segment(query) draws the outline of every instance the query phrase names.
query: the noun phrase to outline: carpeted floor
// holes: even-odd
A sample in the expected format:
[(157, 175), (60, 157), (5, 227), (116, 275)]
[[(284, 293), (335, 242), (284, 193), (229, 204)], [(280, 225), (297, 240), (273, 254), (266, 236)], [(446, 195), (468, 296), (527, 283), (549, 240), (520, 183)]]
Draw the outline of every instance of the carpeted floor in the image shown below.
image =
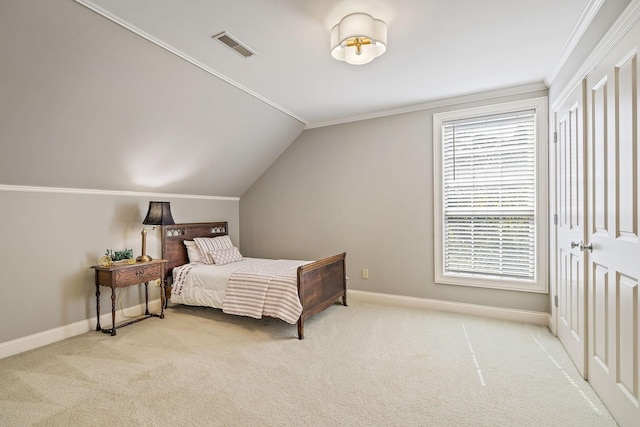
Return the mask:
[(337, 304), (306, 322), (305, 341), (296, 339), (296, 327), (274, 319), (258, 320), (225, 315), (218, 310), (177, 305), (168, 309), (166, 319), (153, 318), (119, 329), (116, 338), (95, 331), (0, 361), (0, 425), (5, 426), (254, 426), (616, 426), (614, 421), (587, 382), (581, 379), (558, 340), (544, 327), (447, 313), (359, 302), (352, 298), (348, 308)]

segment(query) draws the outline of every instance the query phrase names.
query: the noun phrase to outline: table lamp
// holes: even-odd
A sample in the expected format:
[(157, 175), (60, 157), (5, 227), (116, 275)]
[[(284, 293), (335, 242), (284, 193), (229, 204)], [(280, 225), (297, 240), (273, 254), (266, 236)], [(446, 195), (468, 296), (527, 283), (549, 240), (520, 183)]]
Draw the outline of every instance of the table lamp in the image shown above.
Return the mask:
[(146, 240), (147, 230), (150, 229), (155, 230), (158, 226), (175, 224), (174, 220), (173, 220), (170, 208), (170, 202), (158, 201), (150, 201), (147, 214), (143, 222), (144, 225), (154, 225), (150, 228), (145, 227), (142, 231), (142, 255), (136, 258), (136, 262), (147, 262), (152, 260), (152, 258), (146, 254)]

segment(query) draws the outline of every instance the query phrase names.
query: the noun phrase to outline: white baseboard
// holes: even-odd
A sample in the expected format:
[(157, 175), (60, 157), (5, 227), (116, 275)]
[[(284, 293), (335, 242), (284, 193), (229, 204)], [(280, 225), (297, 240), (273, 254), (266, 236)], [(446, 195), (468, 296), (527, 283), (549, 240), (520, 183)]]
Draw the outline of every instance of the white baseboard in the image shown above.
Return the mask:
[[(429, 299), (394, 295), (355, 290), (348, 290), (348, 299), (381, 304), (398, 305), (416, 308), (428, 309), (516, 321), (540, 325), (549, 326), (550, 318), (550, 313), (510, 309)], [(60, 341), (68, 338), (95, 330), (96, 322), (96, 317), (88, 319), (6, 342), (0, 344), (0, 359)], [(126, 316), (138, 316), (144, 314), (144, 303), (126, 308)], [(111, 312), (100, 315), (100, 322), (102, 327), (111, 327)], [(157, 313), (160, 309), (160, 298), (149, 302), (149, 310)], [(119, 309), (116, 313), (116, 323), (120, 323), (126, 320)]]
[[(96, 317), (95, 317), (34, 334), (9, 341), (0, 344), (0, 359), (15, 355), (30, 350), (60, 341), (68, 338), (95, 330), (96, 324)], [(125, 309), (125, 316), (132, 317), (143, 315), (145, 309), (144, 304), (139, 304)], [(111, 311), (100, 316), (100, 323), (103, 328), (110, 328), (112, 320), (111, 317)], [(149, 310), (152, 312), (160, 312), (160, 299), (149, 301)], [(121, 310), (116, 310), (116, 324), (120, 323), (129, 319), (123, 316)]]
[(550, 318), (549, 313), (495, 307), (446, 301), (386, 294), (355, 290), (348, 290), (348, 299), (354, 299), (358, 301), (392, 305), (391, 304), (409, 307), (437, 310), (499, 319), (515, 321), (545, 326), (549, 326)]

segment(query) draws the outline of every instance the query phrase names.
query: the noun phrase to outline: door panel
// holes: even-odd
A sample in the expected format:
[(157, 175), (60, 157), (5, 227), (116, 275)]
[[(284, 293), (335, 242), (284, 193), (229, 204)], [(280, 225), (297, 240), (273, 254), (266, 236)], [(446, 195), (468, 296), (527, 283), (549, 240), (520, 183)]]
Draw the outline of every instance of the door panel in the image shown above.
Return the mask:
[(584, 85), (580, 84), (570, 95), (556, 112), (556, 125), (557, 139), (556, 148), (557, 170), (556, 205), (558, 210), (557, 244), (556, 251), (558, 308), (556, 313), (558, 318), (557, 334), (582, 376), (586, 375), (586, 328), (585, 257), (579, 248), (572, 246), (572, 242), (582, 242), (586, 234), (584, 225), (586, 221), (584, 189), (585, 142), (584, 137)]
[(606, 76), (591, 89), (592, 123), (591, 134), (593, 157), (592, 173), (594, 186), (593, 191), (593, 202), (591, 206), (593, 214), (593, 232), (605, 235), (608, 231), (608, 196), (607, 141), (607, 81)]
[(593, 264), (593, 278), (594, 282), (600, 285), (596, 287), (596, 291), (592, 296), (592, 304), (593, 308), (592, 317), (592, 322), (594, 326), (589, 337), (592, 341), (591, 343), (593, 350), (593, 357), (603, 370), (608, 371), (609, 355), (608, 333), (609, 327), (608, 323), (609, 319), (609, 301), (608, 269), (601, 265)]
[(615, 97), (616, 107), (616, 130), (618, 137), (616, 141), (617, 149), (617, 165), (618, 169), (616, 174), (617, 188), (616, 207), (618, 236), (624, 236), (637, 239), (638, 235), (637, 224), (637, 193), (637, 145), (636, 134), (637, 114), (636, 110), (637, 102), (635, 88), (637, 84), (637, 55), (634, 51), (629, 57), (622, 60), (620, 64), (615, 67), (616, 89)]
[(619, 349), (619, 362), (618, 377), (620, 386), (627, 396), (635, 402), (638, 403), (637, 365), (635, 367), (637, 360), (637, 352), (638, 332), (635, 326), (636, 323), (634, 318), (637, 314), (637, 296), (638, 284), (637, 280), (623, 275), (619, 275), (617, 297), (619, 310), (618, 323), (619, 337), (618, 341)]

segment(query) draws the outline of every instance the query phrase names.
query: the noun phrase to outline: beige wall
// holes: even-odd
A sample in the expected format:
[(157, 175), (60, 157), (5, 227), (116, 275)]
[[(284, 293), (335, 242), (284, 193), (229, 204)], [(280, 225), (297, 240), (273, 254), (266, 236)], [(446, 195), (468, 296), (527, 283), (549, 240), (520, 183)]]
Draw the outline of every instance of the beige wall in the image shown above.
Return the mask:
[[(90, 269), (108, 249), (133, 249), (135, 255), (140, 255), (142, 223), (150, 199), (171, 201), (171, 208), (175, 222), (228, 221), (232, 240), (239, 242), (238, 200), (195, 199), (146, 195), (87, 194), (0, 190), (0, 233), (2, 245), (0, 293), (0, 343), (94, 317), (96, 313), (95, 300), (94, 271)], [(125, 289), (122, 295), (122, 307), (143, 303), (142, 286)], [(160, 231), (149, 231), (147, 242), (147, 253), (157, 259), (160, 255)], [(103, 314), (111, 308), (110, 289), (102, 288), (101, 303)], [(158, 289), (151, 286), (150, 299), (159, 299)]]
[[(244, 255), (264, 257), (288, 257), (313, 259), (347, 250), (349, 288), (354, 289), (407, 296), (549, 312), (549, 297), (545, 294), (529, 293), (434, 284), (433, 247), (432, 118), (434, 113), (447, 110), (472, 107), (492, 102), (503, 102), (530, 97), (546, 96), (546, 91), (415, 112), (321, 128), (306, 130), (240, 199), (241, 242)], [(369, 269), (369, 280), (361, 279), (362, 268)]]
[[(175, 222), (229, 221), (230, 234), (235, 244), (239, 241), (238, 199), (200, 199), (143, 195), (57, 193), (19, 190), (7, 191), (0, 188), (0, 239), (2, 251), (0, 258), (0, 343), (96, 317), (94, 272), (91, 268), (108, 249), (133, 248), (135, 256), (140, 255), (142, 222), (150, 200), (169, 200)], [(119, 300), (124, 308), (143, 303), (142, 285), (125, 289)], [(148, 232), (147, 253), (155, 258), (160, 258), (160, 230)], [(111, 305), (109, 288), (101, 288), (101, 305), (103, 314), (109, 312)], [(151, 286), (150, 299), (159, 299), (158, 289)]]

